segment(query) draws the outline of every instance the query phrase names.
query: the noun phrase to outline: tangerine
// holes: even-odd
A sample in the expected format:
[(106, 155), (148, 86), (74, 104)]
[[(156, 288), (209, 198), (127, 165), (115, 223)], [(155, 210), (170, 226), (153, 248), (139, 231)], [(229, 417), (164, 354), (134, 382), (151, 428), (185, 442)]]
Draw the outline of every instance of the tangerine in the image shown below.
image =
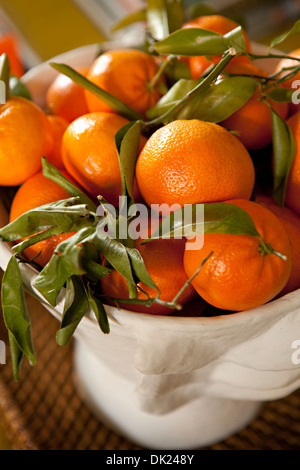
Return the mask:
[(5, 186), (18, 186), (41, 169), (41, 158), (51, 152), (53, 145), (53, 138), (50, 124), (45, 113), (36, 105), (27, 99), (18, 97), (11, 97), (5, 103), (0, 106), (0, 185)]
[(154, 132), (146, 143), (137, 160), (136, 169), (136, 176), (139, 189), (143, 198), (149, 206), (166, 204), (170, 207), (174, 204), (178, 204), (182, 207), (186, 204), (223, 201), (227, 199), (240, 198), (250, 199), (252, 193), (255, 177), (254, 166), (248, 151), (238, 139), (225, 129), (217, 124), (202, 121), (196, 120), (179, 120), (171, 122)]
[(66, 130), (70, 123), (64, 118), (60, 116), (56, 115), (51, 115), (51, 114), (47, 116), (52, 129), (53, 139), (53, 147), (51, 152), (46, 155), (48, 161), (52, 164), (59, 169), (65, 169), (62, 161), (61, 148), (63, 136)]
[(258, 193), (255, 198), (255, 202), (265, 207), (274, 213), (282, 222), (289, 236), (292, 247), (292, 258), (293, 260), (291, 273), (288, 281), (284, 288), (280, 293), (280, 295), (284, 295), (297, 289), (300, 288), (300, 242), (299, 244), (300, 236), (300, 217), (294, 212), (286, 206), (282, 209), (274, 200), (272, 197)]
[[(183, 267), (183, 258), (185, 246), (185, 240), (165, 239), (154, 240), (144, 245), (141, 244), (142, 240), (140, 237), (136, 242), (135, 248), (140, 252), (148, 272), (160, 291), (159, 299), (166, 302), (172, 302), (175, 297), (184, 285), (188, 279)], [(114, 299), (128, 299), (129, 295), (126, 280), (118, 271), (114, 270), (101, 280), (101, 287), (104, 295)], [(162, 304), (154, 303), (150, 306), (141, 305), (132, 303), (120, 302), (118, 306), (132, 311), (160, 315), (166, 315), (171, 313), (175, 310)], [(151, 299), (155, 297), (159, 294), (155, 288), (150, 288), (141, 282), (138, 283), (139, 291), (137, 300), (147, 300), (147, 295), (141, 291), (145, 291)], [(182, 293), (177, 302), (179, 305), (184, 305), (196, 295), (194, 288), (190, 284)], [(115, 305), (114, 300), (109, 300), (110, 305)]]
[[(89, 112), (85, 97), (84, 89), (80, 85), (76, 84), (73, 80), (63, 74), (59, 73), (49, 87), (46, 94), (46, 105), (50, 113), (60, 116), (70, 122), (83, 115)], [(76, 71), (84, 76), (88, 75), (89, 67), (76, 67)]]
[[(96, 198), (100, 195), (111, 204), (118, 206), (120, 196), (122, 192), (122, 185), (117, 150), (114, 138), (117, 131), (122, 127), (128, 123), (128, 120), (116, 114), (101, 112), (97, 112), (84, 115), (72, 122), (68, 127), (63, 137), (62, 146), (62, 157), (63, 163), (67, 171), (92, 197)], [(143, 138), (140, 143), (144, 143)]]
[[(194, 239), (187, 240), (187, 245), (184, 256), (184, 266), (188, 277), (192, 277), (197, 271), (203, 260), (208, 257), (202, 268), (192, 281), (192, 284), (200, 296), (207, 302), (217, 308), (233, 311), (240, 311), (250, 309), (264, 304), (274, 298), (287, 284), (291, 272), (292, 262), (292, 250), (289, 237), (281, 221), (269, 210), (254, 202), (246, 200), (232, 200), (227, 202), (243, 209), (250, 215), (264, 243), (258, 237), (246, 235), (235, 235), (220, 233), (212, 233), (204, 234), (204, 243), (202, 248), (194, 250), (188, 246)], [(286, 259), (279, 256), (283, 255)]]
[(287, 119), (287, 123), (291, 130), (295, 141), (296, 147), (296, 151), (292, 165), (290, 170), (286, 188), (286, 192), (285, 201), (287, 206), (288, 206), (297, 213), (300, 214), (300, 154), (300, 111), (299, 111)]
[[(144, 115), (147, 110), (156, 104), (162, 95), (160, 89), (163, 78), (159, 80), (153, 86), (151, 82), (158, 72), (159, 67), (156, 59), (148, 54), (142, 51), (134, 49), (127, 49), (125, 50), (115, 50), (104, 53), (96, 59), (87, 76), (89, 80), (121, 101), (132, 109)], [(84, 91), (90, 112), (100, 111), (103, 112), (113, 112), (112, 108), (89, 91)]]
[[(237, 131), (238, 137), (248, 150), (256, 150), (261, 149), (272, 143), (272, 117), (269, 105), (285, 120), (288, 115), (288, 103), (275, 101), (268, 98), (266, 100), (268, 104), (262, 101), (260, 89), (258, 87), (255, 92), (249, 100), (239, 109), (226, 119), (220, 123), (226, 128), (232, 130)], [(267, 73), (263, 70), (252, 64), (229, 64), (227, 72), (239, 75), (239, 74), (266, 77)]]
[[(69, 193), (56, 183), (44, 176), (42, 172), (38, 172), (26, 180), (20, 187), (16, 193), (12, 202), (9, 219), (11, 222), (30, 210), (43, 205), (70, 197)], [(66, 233), (46, 239), (31, 246), (25, 249), (23, 253), (27, 259), (35, 259), (35, 262), (44, 267), (50, 260), (58, 244), (70, 237), (74, 233)]]
[[(198, 28), (205, 29), (224, 35), (237, 28), (239, 24), (232, 20), (221, 15), (204, 15), (184, 23), (183, 28)], [(221, 60), (221, 56), (214, 56), (210, 57), (202, 56), (193, 56), (186, 59), (189, 66), (192, 78), (196, 79), (200, 78), (207, 68), (217, 63)], [(239, 56), (232, 59), (231, 63), (250, 63), (250, 60), (245, 56)], [(243, 34), (246, 44), (246, 50), (250, 52), (251, 48), (250, 39), (243, 28)]]

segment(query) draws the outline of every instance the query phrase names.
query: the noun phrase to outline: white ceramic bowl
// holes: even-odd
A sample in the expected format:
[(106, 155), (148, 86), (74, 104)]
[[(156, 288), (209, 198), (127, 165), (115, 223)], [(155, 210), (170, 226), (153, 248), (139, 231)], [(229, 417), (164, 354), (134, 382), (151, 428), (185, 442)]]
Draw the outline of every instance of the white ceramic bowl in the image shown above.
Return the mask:
[[(143, 447), (155, 449), (192, 449), (206, 446), (222, 440), (247, 426), (257, 414), (263, 402), (284, 397), (296, 390), (300, 385), (300, 366), (296, 349), (300, 336), (300, 290), (258, 308), (240, 313), (209, 318), (203, 317), (168, 317), (139, 314), (107, 306), (112, 331), (108, 336), (101, 333), (92, 313), (84, 318), (76, 331), (74, 345), (74, 378), (79, 392), (94, 412), (111, 428)], [(46, 89), (57, 73), (46, 63), (35, 68), (25, 75), (24, 80), (30, 90), (35, 101), (43, 106)], [(53, 61), (67, 63), (72, 66), (91, 64), (98, 50), (98, 46), (88, 46), (54, 58)], [(60, 321), (63, 307), (63, 294), (56, 309), (50, 306), (32, 286), (36, 273), (32, 268), (22, 265), (24, 281), (30, 293), (38, 298), (52, 315)], [(6, 268), (11, 252), (4, 243), (0, 243), (0, 264), (2, 269)]]

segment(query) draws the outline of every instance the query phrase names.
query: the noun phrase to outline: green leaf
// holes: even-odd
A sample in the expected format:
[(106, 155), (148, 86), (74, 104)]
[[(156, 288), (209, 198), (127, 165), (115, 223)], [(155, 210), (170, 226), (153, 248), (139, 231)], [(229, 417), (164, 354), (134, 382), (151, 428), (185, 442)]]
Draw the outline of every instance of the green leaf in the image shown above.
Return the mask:
[(95, 246), (93, 242), (88, 240), (83, 245), (83, 260), (86, 259), (90, 260), (97, 263), (100, 263), (101, 261), (100, 253), (99, 252)]
[(228, 48), (231, 47), (235, 49), (238, 54), (246, 52), (246, 46), (245, 39), (243, 34), (243, 30), (241, 26), (239, 26), (224, 35), (224, 38), (226, 38)]
[(172, 60), (165, 69), (165, 74), (167, 78), (169, 83), (172, 85), (176, 83), (178, 81), (182, 79), (191, 79), (191, 73), (188, 64), (180, 60)]
[(82, 259), (82, 265), (88, 279), (93, 282), (97, 282), (108, 274), (113, 270), (103, 265), (100, 254), (94, 243), (88, 238), (83, 241), (82, 246), (83, 250)]
[(14, 380), (17, 381), (19, 380), (20, 370), (23, 357), (24, 356), (22, 351), (18, 345), (12, 333), (9, 330), (8, 334), (10, 349), (11, 358), (13, 374)]
[(83, 257), (82, 264), (83, 264), (83, 268), (89, 280), (93, 281), (91, 282), (96, 282), (103, 278), (107, 275), (113, 270), (109, 268), (105, 266), (104, 266), (98, 262), (92, 260), (87, 257)]
[(192, 28), (180, 29), (174, 32), (164, 39), (157, 42), (153, 47), (158, 54), (171, 54), (183, 56), (211, 56), (220, 55), (231, 48), (235, 49), (236, 53), (240, 54), (246, 52), (246, 46), (243, 34), (242, 27), (239, 26), (223, 36), (221, 34), (201, 28)]
[(270, 45), (270, 49), (271, 48), (281, 43), (289, 37), (289, 36), (300, 33), (300, 19), (298, 19), (294, 24), (291, 29), (290, 29), (282, 34), (273, 39)]
[(10, 94), (11, 96), (22, 97), (28, 100), (32, 100), (31, 94), (30, 93), (28, 89), (25, 85), (18, 77), (11, 75), (9, 81)]
[(146, 21), (147, 18), (146, 9), (142, 9), (138, 10), (128, 15), (127, 15), (123, 18), (117, 23), (114, 26), (112, 30), (114, 32), (118, 31), (126, 27), (138, 22), (142, 22)]
[(83, 227), (74, 234), (62, 242), (56, 247), (55, 252), (56, 253), (62, 255), (66, 254), (67, 252), (72, 250), (74, 246), (78, 245), (82, 245), (87, 242), (93, 239), (94, 236), (96, 232), (96, 226), (92, 226), (90, 227)]
[(119, 164), (121, 174), (122, 186), (122, 196), (127, 196), (128, 194), (132, 201), (134, 201), (134, 189), (135, 167), (136, 161), (139, 154), (141, 131), (142, 126), (140, 120), (135, 122), (131, 122), (127, 124), (118, 131), (115, 136), (115, 141), (118, 152)]
[(276, 87), (271, 90), (267, 93), (266, 94), (267, 97), (275, 101), (280, 102), (291, 102), (294, 91), (294, 90), (289, 89), (281, 87)]
[(184, 1), (182, 0), (164, 0), (166, 7), (168, 23), (169, 32), (171, 33), (181, 28), (185, 20)]
[(148, 0), (147, 3), (146, 13), (147, 25), (152, 35), (156, 40), (160, 40), (164, 38), (174, 31), (181, 27), (185, 20), (185, 15), (182, 0)]
[(248, 77), (229, 77), (218, 83), (213, 85), (202, 94), (198, 95), (179, 111), (176, 115), (176, 119), (198, 119), (209, 122), (218, 123), (222, 121), (230, 116), (244, 105), (253, 95), (257, 87), (257, 82), (255, 79)]
[(183, 4), (183, 0), (148, 0), (147, 5), (146, 12), (147, 26), (153, 37), (157, 40), (163, 39), (164, 38), (181, 27), (185, 20), (185, 16)]
[(51, 228), (38, 233), (38, 234), (32, 236), (19, 243), (18, 244), (13, 246), (12, 249), (15, 254), (19, 254), (23, 252), (28, 247), (54, 236), (60, 235), (62, 233), (60, 229), (57, 227), (51, 227)]
[(96, 211), (96, 204), (84, 193), (67, 178), (54, 166), (49, 162), (47, 161), (46, 157), (42, 157), (42, 167), (43, 175), (56, 183), (68, 192), (71, 197), (78, 197), (80, 202), (81, 203), (86, 205), (88, 209), (93, 212)]
[(76, 231), (80, 228), (83, 223), (86, 225), (93, 224), (94, 220), (89, 220), (90, 213), (85, 205), (81, 204), (76, 204), (79, 200), (76, 198), (70, 198), (65, 200), (53, 202), (33, 209), (25, 213), (4, 227), (0, 229), (0, 237), (5, 241), (13, 241), (33, 235), (41, 231), (46, 230), (52, 227), (59, 227), (60, 233), (64, 233)]
[(68, 279), (73, 276), (80, 276), (85, 274), (82, 264), (82, 248), (74, 245), (71, 249), (62, 254), (55, 252), (46, 266), (42, 270), (34, 281), (34, 286), (52, 306), (56, 306), (58, 296)]
[[(176, 100), (172, 106), (168, 107), (167, 111), (163, 114), (159, 116), (144, 124), (145, 131), (146, 129), (163, 123), (165, 124), (173, 120), (176, 120), (181, 113), (181, 110), (189, 109), (190, 104), (195, 102), (195, 100), (208, 90), (224, 69), (233, 58), (232, 51), (228, 50), (222, 58), (219, 63), (215, 65), (207, 76), (199, 81), (194, 88), (190, 91), (188, 91), (184, 97), (180, 99), (180, 91), (179, 86), (175, 92), (175, 96)], [(188, 81), (185, 86), (189, 87)], [(172, 100), (172, 94), (171, 97)]]
[(115, 97), (106, 91), (99, 87), (82, 75), (69, 66), (65, 64), (58, 64), (53, 62), (49, 64), (54, 68), (54, 69), (72, 79), (76, 83), (85, 89), (89, 91), (99, 98), (104, 102), (112, 109), (117, 113), (122, 115), (130, 120), (138, 120), (142, 118), (141, 115), (127, 106)]
[(156, 289), (159, 294), (159, 290), (157, 286), (152, 279), (147, 270), (145, 266), (144, 261), (140, 253), (137, 249), (133, 248), (127, 248), (127, 252), (129, 256), (133, 269), (134, 273), (138, 279), (140, 281), (144, 284), (151, 288)]
[(185, 29), (181, 29), (174, 32), (164, 39), (160, 40), (153, 46), (156, 52), (163, 55), (166, 54), (171, 54), (183, 56), (219, 55), (224, 53), (229, 48), (226, 39), (220, 34), (200, 28), (187, 28)]
[(87, 294), (89, 303), (96, 317), (98, 323), (102, 332), (105, 334), (109, 334), (110, 330), (110, 328), (106, 312), (104, 307), (102, 303), (94, 294), (89, 284), (88, 283), (87, 290)]
[(270, 107), (271, 111), (272, 119), (273, 150), (273, 197), (282, 208), (284, 206), (287, 182), (296, 151), (296, 144), (291, 130), (287, 122)]
[(35, 365), (35, 357), (32, 338), (31, 323), (26, 303), (21, 273), (18, 261), (13, 255), (9, 261), (3, 277), (1, 293), (2, 300), (2, 306), (4, 321), (9, 334), (10, 345), (12, 349), (12, 356), (14, 375), (15, 379), (18, 379), (20, 365), (23, 353), (27, 357), (31, 365)]
[(129, 298), (137, 298), (137, 289), (135, 281), (133, 276), (131, 263), (125, 246), (118, 241), (111, 238), (103, 233), (96, 232), (99, 234), (94, 237), (94, 243), (99, 251), (103, 256), (107, 262), (123, 276), (126, 280), (129, 292)]
[(56, 334), (56, 340), (58, 344), (64, 346), (68, 344), (78, 325), (89, 309), (89, 304), (83, 284), (82, 279), (73, 276), (67, 280), (66, 293), (64, 311), (60, 328)]
[(167, 13), (166, 5), (164, 0), (148, 0), (147, 3), (146, 15), (148, 28), (154, 38), (158, 40), (162, 39), (169, 35), (170, 32), (169, 29)]
[(173, 107), (179, 104), (181, 100), (197, 86), (202, 80), (193, 80), (181, 79), (175, 83), (168, 91), (158, 102), (157, 104), (147, 111), (147, 116), (149, 119), (153, 119), (163, 115)]
[(143, 242), (143, 244), (148, 242), (154, 239), (176, 237), (189, 237), (197, 234), (214, 233), (220, 233), (236, 235), (243, 235), (258, 236), (258, 233), (252, 220), (248, 213), (239, 207), (229, 203), (219, 203), (213, 203), (197, 204), (185, 207), (173, 212), (163, 220), (158, 229), (153, 233), (151, 237)]

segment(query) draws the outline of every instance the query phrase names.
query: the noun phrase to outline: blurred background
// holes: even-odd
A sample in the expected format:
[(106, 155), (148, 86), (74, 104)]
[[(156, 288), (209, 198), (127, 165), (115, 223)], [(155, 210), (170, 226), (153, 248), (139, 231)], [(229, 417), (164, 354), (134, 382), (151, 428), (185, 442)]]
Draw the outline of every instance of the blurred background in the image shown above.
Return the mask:
[[(0, 0), (0, 34), (13, 33), (18, 38), (18, 44), (27, 69), (58, 54), (80, 46), (130, 34), (133, 28), (127, 29), (117, 33), (112, 32), (113, 26), (125, 16), (142, 8), (145, 4), (145, 0)], [(285, 31), (300, 15), (300, 0), (208, 0), (200, 2), (214, 8), (218, 13), (226, 15), (241, 22), (246, 27), (250, 37), (254, 40), (268, 45), (271, 38)], [(280, 47), (287, 52), (297, 47), (300, 43), (300, 35), (295, 35)], [(188, 7), (199, 2), (199, 0), (184, 0)], [(138, 28), (137, 24), (134, 28)]]
[[(142, 9), (145, 5), (144, 0), (0, 0), (0, 53), (9, 52), (16, 57), (15, 67), (15, 75), (21, 75), (26, 70), (56, 55), (81, 46), (130, 35), (139, 24), (113, 34), (113, 26), (127, 15)], [(300, 18), (300, 0), (208, 0), (202, 2), (219, 14), (223, 14), (237, 21), (245, 26), (250, 37), (254, 41), (268, 45), (273, 38), (290, 28), (295, 21)], [(281, 50), (288, 52), (300, 46), (300, 34), (292, 36), (280, 45)], [(0, 412), (0, 450), (10, 449), (12, 444), (6, 433), (2, 422)], [(192, 6), (200, 0), (185, 0), (186, 6)], [(6, 365), (0, 365), (0, 373), (4, 375), (7, 370)], [(21, 63), (17, 62), (20, 57)]]

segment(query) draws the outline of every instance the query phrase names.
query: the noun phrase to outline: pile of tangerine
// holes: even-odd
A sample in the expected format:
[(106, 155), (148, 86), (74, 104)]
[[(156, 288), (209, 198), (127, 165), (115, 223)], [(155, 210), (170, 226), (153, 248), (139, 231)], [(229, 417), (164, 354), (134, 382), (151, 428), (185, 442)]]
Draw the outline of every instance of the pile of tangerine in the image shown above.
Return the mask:
[[(194, 273), (203, 259), (208, 258), (202, 269), (183, 292), (179, 300), (182, 306), (199, 297), (218, 310), (239, 311), (256, 307), (300, 287), (300, 144), (300, 108), (282, 101), (272, 103), (274, 109), (290, 125), (297, 148), (287, 185), (286, 206), (282, 211), (269, 195), (254, 192), (256, 175), (251, 152), (265, 148), (272, 143), (272, 126), (270, 109), (257, 93), (241, 108), (224, 121), (218, 124), (197, 120), (175, 120), (158, 128), (149, 136), (142, 136), (136, 165), (135, 198), (150, 207), (154, 204), (180, 205), (217, 202), (225, 202), (241, 207), (249, 214), (265, 244), (257, 237), (216, 233), (205, 234), (203, 248), (186, 249), (193, 239), (156, 240), (144, 245), (138, 239), (135, 246), (140, 252), (150, 275), (160, 290), (162, 301), (170, 301)], [(117, 206), (122, 187), (118, 156), (114, 138), (117, 131), (130, 121), (115, 112), (98, 97), (60, 73), (47, 90), (47, 109), (43, 110), (24, 98), (11, 97), (0, 108), (0, 186), (18, 186), (11, 206), (10, 222), (32, 208), (70, 197), (64, 189), (44, 176), (41, 170), (41, 157), (45, 156), (59, 170), (95, 200), (100, 194), (112, 205)], [(159, 66), (158, 58), (137, 49), (104, 51), (89, 68), (77, 68), (80, 73), (143, 116), (161, 97), (168, 84), (164, 75), (154, 82)], [(73, 234), (69, 233), (47, 239), (26, 249), (22, 255), (43, 267), (49, 262), (58, 244)], [(224, 34), (236, 28), (237, 24), (220, 15), (201, 16), (183, 27), (199, 27)], [(128, 298), (127, 282), (118, 271), (114, 270), (101, 280), (102, 293), (110, 298)], [(267, 73), (254, 65), (245, 56), (232, 60), (226, 71), (244, 75), (263, 76)], [(199, 78), (213, 64), (218, 62), (220, 57), (199, 57), (184, 58), (193, 79)], [(170, 309), (158, 303), (149, 307), (131, 304), (129, 309), (154, 314), (169, 314)], [(140, 283), (139, 300), (153, 294), (150, 288)], [(286, 66), (283, 59), (276, 67), (279, 71)], [(299, 50), (290, 52), (291, 56), (300, 57)], [(247, 48), (252, 46), (244, 31)], [(292, 84), (288, 81), (282, 85), (291, 89)]]

